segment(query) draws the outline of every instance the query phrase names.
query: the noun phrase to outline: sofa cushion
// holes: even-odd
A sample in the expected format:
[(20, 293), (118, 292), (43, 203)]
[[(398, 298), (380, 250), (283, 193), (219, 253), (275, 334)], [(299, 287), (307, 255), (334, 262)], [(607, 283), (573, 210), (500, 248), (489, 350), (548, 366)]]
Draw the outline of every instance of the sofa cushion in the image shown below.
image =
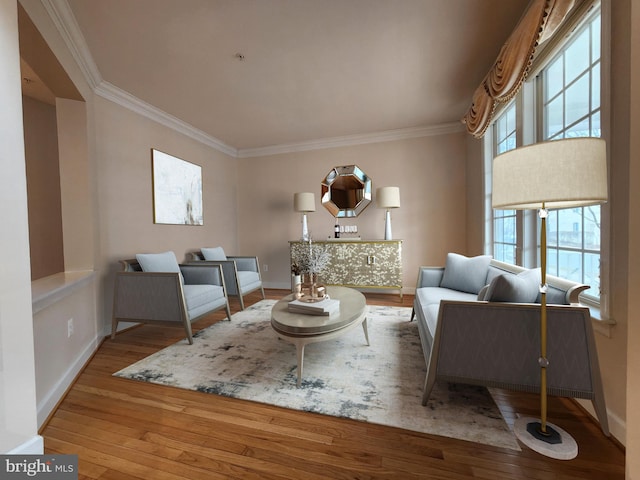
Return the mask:
[(184, 285), (183, 289), (188, 313), (190, 321), (224, 304), (226, 301), (223, 288), (217, 285), (200, 284), (196, 285)]
[(180, 273), (180, 279), (183, 284), (184, 280), (178, 263), (175, 255), (173, 251), (168, 251), (163, 253), (151, 254), (136, 254), (136, 259), (144, 272), (167, 272), (174, 273), (172, 272)]
[(540, 269), (532, 269), (516, 274), (505, 273), (494, 278), (491, 282), (484, 298), (485, 301), (502, 302), (527, 303), (534, 303), (538, 296), (541, 277)]
[(448, 253), (443, 277), (440, 286), (442, 287), (469, 293), (477, 294), (486, 283), (488, 269), (492, 257), (488, 255), (484, 255), (473, 257), (468, 257), (453, 253)]
[(215, 247), (213, 248), (201, 248), (201, 252), (205, 260), (210, 261), (218, 261), (227, 260), (226, 255), (222, 247)]
[(466, 301), (475, 301), (477, 297), (473, 294), (458, 291), (440, 287), (423, 287), (416, 290), (416, 296), (419, 301), (420, 305), (425, 306), (434, 304), (439, 305), (441, 300)]
[(257, 272), (249, 271), (238, 271), (237, 276), (239, 284), (242, 291), (259, 287), (261, 282), (260, 281), (260, 277)]

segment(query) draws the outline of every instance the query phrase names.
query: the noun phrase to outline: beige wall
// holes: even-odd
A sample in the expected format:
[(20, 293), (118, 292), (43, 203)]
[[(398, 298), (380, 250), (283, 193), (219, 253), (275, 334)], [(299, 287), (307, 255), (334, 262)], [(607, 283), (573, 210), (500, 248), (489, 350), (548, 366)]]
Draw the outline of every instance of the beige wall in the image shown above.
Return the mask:
[(309, 230), (314, 239), (324, 239), (333, 235), (334, 218), (320, 203), (321, 182), (334, 166), (356, 164), (372, 179), (373, 202), (355, 219), (339, 219), (342, 225), (357, 225), (359, 235), (364, 239), (382, 239), (384, 235), (384, 210), (376, 208), (375, 189), (382, 186), (400, 186), (401, 208), (392, 210), (393, 238), (403, 240), (403, 283), (407, 291), (414, 291), (419, 265), (443, 265), (448, 250), (466, 254), (465, 133), (450, 134), (362, 145), (283, 154), (239, 160), (238, 188), (239, 202), (238, 237), (240, 248), (238, 253), (259, 255), (262, 266), (267, 265), (268, 271), (263, 271), (263, 277), (268, 285), (286, 288), (290, 285), (290, 269), (288, 241), (300, 239), (301, 233), (301, 214), (293, 211), (293, 193), (298, 192), (314, 192), (316, 197), (316, 211), (308, 215)]
[[(230, 254), (237, 249), (237, 224), (238, 212), (236, 203), (237, 161), (207, 146), (96, 95), (94, 99), (95, 147), (98, 204), (99, 258), (97, 266), (103, 280), (101, 317), (104, 326), (110, 325), (114, 272), (120, 268), (118, 260), (133, 258), (136, 253), (174, 251), (179, 261), (185, 260), (186, 252), (206, 246), (222, 245)], [(152, 147), (202, 167), (204, 226), (195, 226), (154, 224), (151, 151)]]
[(27, 179), (30, 249), (31, 263), (31, 276), (33, 280), (64, 271), (64, 265), (60, 181), (60, 172), (58, 158), (56, 111), (54, 106), (23, 96), (23, 110), (25, 137), (25, 152)]

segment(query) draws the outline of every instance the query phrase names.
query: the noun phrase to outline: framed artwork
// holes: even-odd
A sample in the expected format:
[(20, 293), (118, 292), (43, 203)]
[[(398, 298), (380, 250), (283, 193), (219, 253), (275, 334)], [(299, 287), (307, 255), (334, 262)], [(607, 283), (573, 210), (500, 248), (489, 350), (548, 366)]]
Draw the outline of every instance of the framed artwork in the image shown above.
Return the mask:
[(202, 188), (202, 171), (201, 167), (160, 151), (152, 149), (153, 189), (154, 213), (154, 223), (161, 224), (203, 225)]

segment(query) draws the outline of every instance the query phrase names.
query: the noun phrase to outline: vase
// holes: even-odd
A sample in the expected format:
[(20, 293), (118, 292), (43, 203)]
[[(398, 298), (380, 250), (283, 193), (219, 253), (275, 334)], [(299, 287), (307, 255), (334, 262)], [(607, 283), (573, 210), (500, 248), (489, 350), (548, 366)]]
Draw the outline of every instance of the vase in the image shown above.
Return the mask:
[(297, 274), (292, 274), (291, 279), (291, 291), (294, 292), (296, 291), (296, 287), (301, 283), (301, 275)]
[(325, 298), (326, 290), (325, 286), (318, 282), (318, 275), (315, 273), (303, 273), (301, 277), (301, 281), (295, 288), (295, 294), (296, 298), (302, 301), (313, 302), (319, 301)]

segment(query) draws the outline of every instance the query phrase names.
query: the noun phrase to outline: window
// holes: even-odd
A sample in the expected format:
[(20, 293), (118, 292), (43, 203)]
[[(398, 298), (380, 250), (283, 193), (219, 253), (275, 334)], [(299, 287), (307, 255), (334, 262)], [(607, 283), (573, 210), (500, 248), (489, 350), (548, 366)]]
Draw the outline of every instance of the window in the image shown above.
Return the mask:
[[(492, 151), (493, 157), (516, 147), (517, 139), (525, 139), (524, 144), (572, 137), (601, 137), (601, 17), (599, 8), (593, 8), (559, 48), (556, 54), (537, 67), (539, 74), (524, 85), (515, 101), (500, 113), (492, 125)], [(550, 211), (547, 223), (547, 265), (549, 274), (590, 285), (584, 296), (597, 303), (600, 295), (601, 221), (601, 207), (591, 207)], [(538, 215), (512, 210), (493, 210), (490, 217), (492, 226), (490, 247), (495, 259), (531, 267), (539, 257), (538, 234), (534, 233)], [(491, 162), (485, 162), (489, 169)]]
[[(540, 84), (542, 111), (543, 134), (541, 140), (551, 140), (573, 137), (601, 137), (600, 114), (601, 110), (600, 93), (600, 67), (601, 63), (600, 40), (600, 14), (598, 13), (577, 32), (566, 46), (542, 71), (538, 78)], [(582, 208), (551, 211), (548, 220), (548, 254), (549, 274), (584, 283), (592, 286), (585, 294), (594, 299), (598, 299), (600, 291), (601, 206), (591, 206)]]
[[(495, 259), (512, 264), (518, 263), (517, 250), (518, 252), (517, 217), (516, 210), (493, 210), (493, 255)], [(516, 107), (514, 102), (499, 116), (495, 122), (494, 133), (494, 156), (516, 148)]]

